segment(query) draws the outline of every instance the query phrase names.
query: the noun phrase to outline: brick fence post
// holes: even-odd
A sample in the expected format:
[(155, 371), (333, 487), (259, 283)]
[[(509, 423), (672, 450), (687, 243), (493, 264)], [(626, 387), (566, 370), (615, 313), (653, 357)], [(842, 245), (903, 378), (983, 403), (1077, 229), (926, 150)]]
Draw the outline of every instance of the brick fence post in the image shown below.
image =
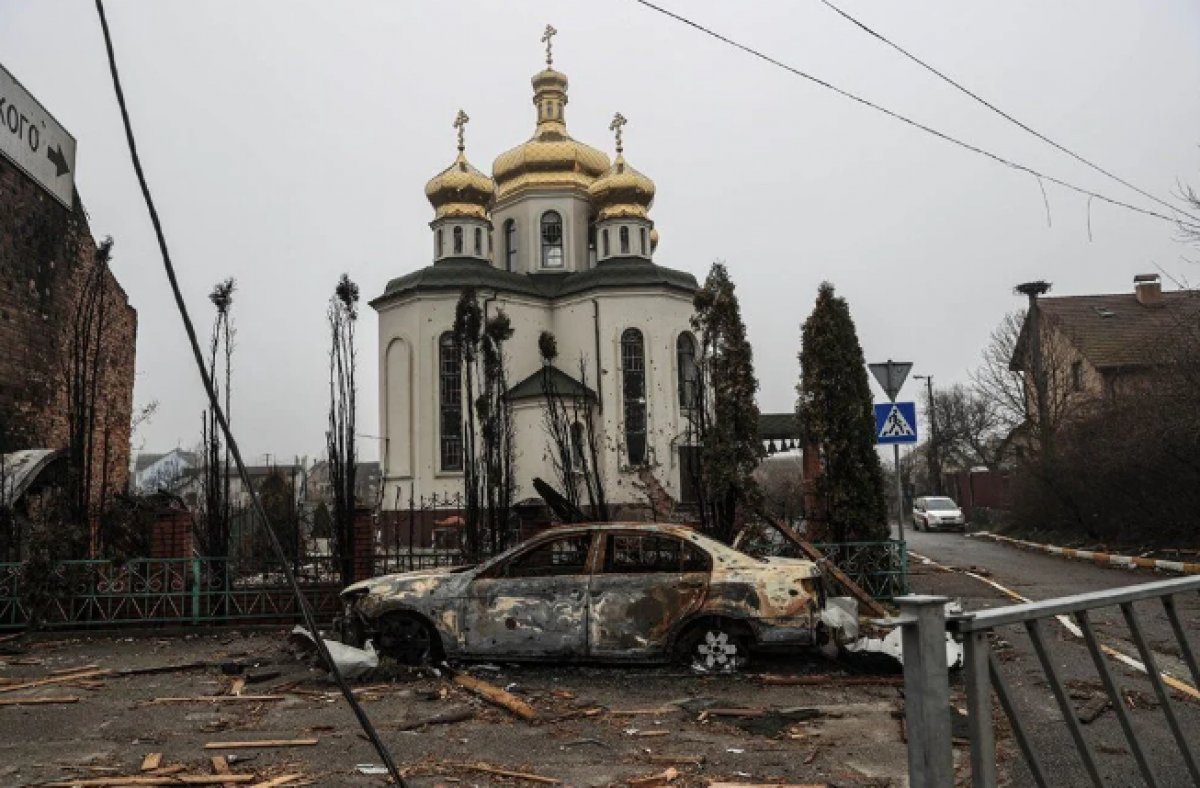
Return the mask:
[(191, 512), (172, 508), (160, 511), (152, 527), (149, 557), (157, 559), (190, 558), (192, 554), (192, 546), (193, 533)]
[(372, 509), (367, 507), (356, 507), (354, 511), (353, 528), (353, 578), (355, 582), (375, 576), (375, 524)]

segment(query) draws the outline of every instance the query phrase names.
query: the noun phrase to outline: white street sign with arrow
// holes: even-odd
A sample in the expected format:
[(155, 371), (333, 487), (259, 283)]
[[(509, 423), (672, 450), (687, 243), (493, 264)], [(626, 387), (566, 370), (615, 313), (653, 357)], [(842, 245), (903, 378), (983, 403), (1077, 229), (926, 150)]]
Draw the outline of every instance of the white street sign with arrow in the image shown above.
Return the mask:
[(69, 209), (73, 206), (76, 141), (53, 117), (4, 67), (0, 64), (0, 154), (11, 161)]

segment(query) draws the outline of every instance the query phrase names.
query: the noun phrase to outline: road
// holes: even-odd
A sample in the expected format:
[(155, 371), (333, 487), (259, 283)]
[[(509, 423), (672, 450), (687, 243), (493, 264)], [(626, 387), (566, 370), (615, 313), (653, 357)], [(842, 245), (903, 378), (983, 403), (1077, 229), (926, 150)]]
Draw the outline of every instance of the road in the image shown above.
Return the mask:
[[(977, 570), (996, 582), (1035, 601), (1077, 593), (1123, 587), (1164, 577), (1144, 570), (1110, 569), (1035, 553), (954, 533), (922, 533), (906, 529), (909, 551), (950, 568)], [(1021, 627), (1007, 627), (994, 643), (1024, 719), (1028, 719), (1034, 744), (1054, 785), (1090, 785), (1026, 633)], [(1132, 690), (1134, 726), (1161, 785), (1193, 785), (1147, 678), (1110, 660), (1115, 677), (1124, 690)], [(912, 590), (917, 593), (936, 593), (960, 599), (967, 611), (1012, 604), (1000, 591), (964, 574), (945, 571), (914, 557), (910, 562)], [(1110, 710), (1084, 729), (1107, 785), (1144, 785), (1114, 713)], [(1079, 709), (1102, 688), (1084, 644), (1055, 621), (1046, 622), (1053, 658)], [(1161, 669), (1192, 683), (1167, 620), (1158, 603), (1140, 603), (1135, 606)], [(1135, 658), (1137, 654), (1119, 609), (1106, 607), (1090, 616), (1101, 641)], [(1185, 733), (1200, 757), (1200, 703), (1174, 692), (1173, 704)], [(1200, 649), (1200, 594), (1176, 600), (1194, 652)], [(1007, 751), (1015, 785), (1033, 784), (1011, 740), (1001, 739), (1001, 749)]]

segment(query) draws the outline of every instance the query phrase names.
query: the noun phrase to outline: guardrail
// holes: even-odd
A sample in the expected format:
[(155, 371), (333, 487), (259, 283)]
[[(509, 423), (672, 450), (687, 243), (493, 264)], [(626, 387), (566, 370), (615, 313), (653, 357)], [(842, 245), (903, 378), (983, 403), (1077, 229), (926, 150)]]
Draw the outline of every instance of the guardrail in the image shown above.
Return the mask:
[(1200, 591), (1200, 576), (1153, 582), (1130, 587), (1007, 606), (946, 618), (945, 597), (912, 595), (898, 598), (902, 631), (910, 785), (939, 787), (955, 785), (945, 641), (947, 630), (964, 638), (966, 704), (970, 746), (971, 785), (977, 788), (992, 788), (997, 785), (995, 738), (992, 711), (992, 691), (1011, 725), (1013, 736), (1036, 784), (1045, 788), (1063, 783), (1049, 780), (1031, 740), (1022, 714), (991, 650), (987, 636), (1000, 627), (1023, 625), (1085, 770), (1094, 785), (1104, 784), (1093, 754), (1050, 653), (1043, 627), (1046, 619), (1072, 617), (1084, 641), (1143, 778), (1149, 786), (1161, 785), (1139, 740), (1107, 658), (1108, 647), (1099, 643), (1091, 623), (1090, 610), (1116, 606), (1121, 610), (1167, 724), (1194, 784), (1200, 785), (1200, 768), (1144, 633), (1134, 602), (1159, 600), (1177, 641), (1179, 653), (1199, 686), (1200, 670), (1174, 603), (1177, 595)]

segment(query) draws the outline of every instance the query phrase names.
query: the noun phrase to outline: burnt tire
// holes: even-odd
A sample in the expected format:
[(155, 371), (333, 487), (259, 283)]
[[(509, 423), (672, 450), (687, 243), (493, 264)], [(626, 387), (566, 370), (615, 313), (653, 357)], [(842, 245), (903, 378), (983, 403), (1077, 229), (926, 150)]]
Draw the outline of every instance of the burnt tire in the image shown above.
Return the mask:
[(379, 652), (405, 665), (421, 665), (430, 663), (440, 659), (441, 643), (436, 633), (428, 623), (415, 615), (400, 613), (392, 613), (382, 617), (378, 623), (376, 646)]
[(699, 672), (708, 673), (733, 673), (749, 664), (749, 638), (744, 628), (733, 622), (721, 619), (709, 619), (692, 626), (682, 635), (677, 644), (676, 655), (679, 662)]

